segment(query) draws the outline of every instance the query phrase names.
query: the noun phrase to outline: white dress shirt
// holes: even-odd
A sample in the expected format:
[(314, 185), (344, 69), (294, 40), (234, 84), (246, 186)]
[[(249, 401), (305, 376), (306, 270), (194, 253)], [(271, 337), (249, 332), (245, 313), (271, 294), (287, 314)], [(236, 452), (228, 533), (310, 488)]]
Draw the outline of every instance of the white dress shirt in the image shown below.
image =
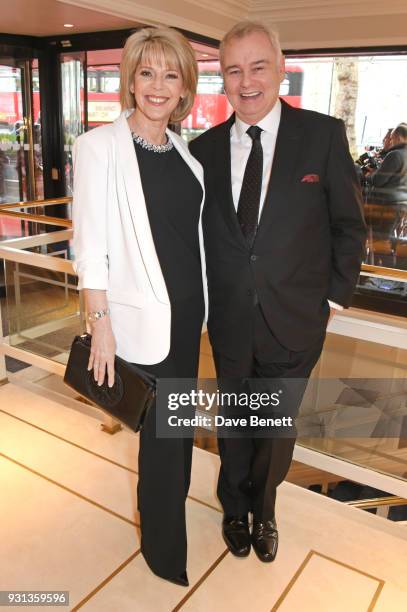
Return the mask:
[[(236, 116), (235, 121), (230, 130), (231, 154), (231, 180), (233, 203), (237, 212), (238, 205), (245, 169), (252, 146), (252, 138), (246, 133), (250, 125), (244, 122)], [(261, 138), (261, 142), (263, 149), (263, 172), (262, 185), (259, 210), (259, 221), (262, 212), (271, 174), (277, 136), (281, 115), (281, 101), (278, 99), (272, 110), (261, 120), (256, 125), (262, 129)], [(342, 306), (328, 299), (330, 307), (339, 310), (343, 310)]]
[[(230, 133), (231, 139), (231, 179), (233, 200), (236, 211), (237, 209), (242, 185), (245, 169), (252, 146), (252, 138), (246, 133), (250, 125), (244, 122), (236, 116), (235, 123), (232, 125)], [(263, 208), (270, 177), (281, 113), (281, 101), (278, 99), (272, 110), (260, 121), (256, 125), (262, 129), (261, 138), (261, 142), (263, 149), (263, 176), (260, 203), (259, 212), (259, 219)]]

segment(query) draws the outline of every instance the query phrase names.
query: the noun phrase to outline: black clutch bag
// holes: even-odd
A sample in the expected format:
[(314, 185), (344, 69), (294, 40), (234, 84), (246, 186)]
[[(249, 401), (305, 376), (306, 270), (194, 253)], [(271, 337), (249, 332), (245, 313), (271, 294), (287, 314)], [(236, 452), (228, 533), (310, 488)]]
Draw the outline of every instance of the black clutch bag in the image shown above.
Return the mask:
[(109, 387), (107, 383), (107, 373), (102, 385), (98, 385), (94, 378), (93, 370), (87, 370), (90, 355), (91, 343), (91, 334), (85, 334), (80, 336), (76, 336), (72, 344), (64, 378), (64, 382), (80, 394), (96, 404), (111, 416), (136, 432), (141, 428), (147, 412), (154, 400), (156, 391), (156, 381), (155, 377), (116, 355), (115, 360), (115, 378), (113, 387)]

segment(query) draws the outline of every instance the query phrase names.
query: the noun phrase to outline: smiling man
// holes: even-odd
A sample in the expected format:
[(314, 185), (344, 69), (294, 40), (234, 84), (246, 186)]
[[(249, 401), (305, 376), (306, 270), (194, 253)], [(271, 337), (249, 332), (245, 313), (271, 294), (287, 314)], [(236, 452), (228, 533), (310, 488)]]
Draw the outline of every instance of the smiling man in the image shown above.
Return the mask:
[[(280, 84), (285, 75), (284, 60), (276, 34), (258, 23), (242, 22), (232, 28), (221, 42), (220, 57), (226, 94), (235, 111), (228, 121), (209, 130), (191, 143), (190, 148), (205, 169), (206, 200), (203, 220), (209, 294), (208, 329), (220, 386), (252, 378), (267, 386), (267, 378), (308, 378), (320, 355), (330, 314), (349, 306), (360, 269), (366, 235), (359, 188), (342, 121), (319, 113), (293, 108), (278, 98)], [(277, 552), (278, 534), (275, 513), (276, 488), (285, 478), (291, 462), (295, 438), (262, 437), (218, 438), (221, 461), (218, 495), (224, 509), (223, 536), (231, 552), (240, 557), (248, 556), (252, 544), (259, 560), (272, 562)], [(253, 512), (253, 530), (249, 533), (248, 512)], [(293, 405), (291, 414), (299, 408)]]

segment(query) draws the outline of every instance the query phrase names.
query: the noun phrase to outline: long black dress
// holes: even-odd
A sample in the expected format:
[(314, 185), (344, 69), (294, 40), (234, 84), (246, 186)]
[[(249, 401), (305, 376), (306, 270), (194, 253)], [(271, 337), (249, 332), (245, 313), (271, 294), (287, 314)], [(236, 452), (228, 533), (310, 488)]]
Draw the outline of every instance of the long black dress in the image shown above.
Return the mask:
[[(202, 189), (197, 179), (174, 147), (170, 151), (158, 152), (148, 150), (135, 142), (135, 146), (152, 234), (171, 304), (171, 342), (169, 355), (161, 362), (153, 365), (137, 364), (156, 376), (166, 378), (193, 378), (197, 377), (200, 339), (204, 313), (204, 306), (198, 228)], [(186, 570), (187, 550), (185, 518), (185, 502), (189, 487), (193, 439), (169, 439), (156, 437), (156, 406), (152, 407), (140, 435), (138, 505), (141, 518), (141, 551), (152, 571), (163, 578), (176, 578)]]

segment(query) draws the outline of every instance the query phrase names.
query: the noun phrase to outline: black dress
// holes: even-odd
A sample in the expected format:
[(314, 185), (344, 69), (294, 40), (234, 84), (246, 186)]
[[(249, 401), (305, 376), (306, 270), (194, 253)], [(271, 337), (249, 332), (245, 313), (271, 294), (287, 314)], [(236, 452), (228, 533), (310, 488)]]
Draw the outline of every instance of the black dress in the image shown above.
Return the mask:
[[(135, 147), (148, 214), (155, 246), (169, 295), (171, 307), (171, 342), (169, 354), (162, 362), (153, 365), (137, 364), (156, 376), (166, 378), (193, 378), (197, 377), (200, 341), (204, 312), (204, 304), (198, 230), (202, 189), (199, 182), (175, 148), (161, 153), (148, 150), (135, 143)], [(185, 516), (185, 502), (189, 488), (193, 442), (192, 438), (178, 439), (156, 438), (156, 409), (155, 404), (150, 411), (140, 434), (138, 504), (141, 520), (141, 551), (152, 571), (163, 578), (176, 578), (186, 570), (187, 548)]]

